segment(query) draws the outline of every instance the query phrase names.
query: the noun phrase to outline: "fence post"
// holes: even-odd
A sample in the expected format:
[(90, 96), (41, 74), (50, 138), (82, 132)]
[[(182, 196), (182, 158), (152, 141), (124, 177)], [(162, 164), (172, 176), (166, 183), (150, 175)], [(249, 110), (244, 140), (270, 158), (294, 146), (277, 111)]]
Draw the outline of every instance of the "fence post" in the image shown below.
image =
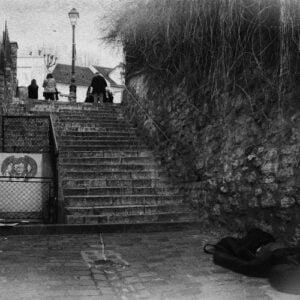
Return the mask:
[(2, 105), (0, 105), (0, 123), (1, 129), (0, 127), (1, 137), (1, 152), (4, 152), (4, 140), (5, 142), (4, 137), (4, 124), (3, 109)]

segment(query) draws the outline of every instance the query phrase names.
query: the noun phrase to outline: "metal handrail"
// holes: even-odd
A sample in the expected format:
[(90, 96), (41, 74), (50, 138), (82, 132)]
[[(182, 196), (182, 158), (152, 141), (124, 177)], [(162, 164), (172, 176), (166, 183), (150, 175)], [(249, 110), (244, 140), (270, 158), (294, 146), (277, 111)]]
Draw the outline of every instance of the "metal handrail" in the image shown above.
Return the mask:
[(145, 109), (146, 108), (142, 107), (138, 100), (136, 98), (130, 90), (125, 86), (125, 89), (131, 96), (138, 105), (144, 112), (145, 115), (152, 121), (155, 126), (165, 138), (169, 141), (170, 141), (170, 139), (166, 134), (153, 119), (148, 113)]
[(3, 108), (1, 104), (0, 105), (0, 117), (1, 133), (1, 151), (4, 152), (4, 121), (3, 114), (4, 116), (3, 109)]
[(56, 134), (54, 128), (54, 123), (53, 114), (54, 113), (50, 112), (50, 127), (51, 133), (54, 143), (54, 151), (56, 156), (58, 156), (59, 151), (58, 146), (58, 144)]
[[(171, 140), (158, 125), (151, 117), (147, 112), (140, 104), (134, 95), (129, 91), (127, 87), (125, 87), (125, 88), (135, 101), (148, 117), (150, 119), (154, 122), (153, 123), (159, 131), (163, 134), (166, 139), (166, 140), (171, 141)], [(181, 156), (184, 154), (180, 151), (176, 149), (175, 148), (175, 152)], [(177, 138), (176, 140), (178, 140)]]
[(59, 151), (57, 137), (55, 130), (54, 121), (53, 111), (51, 109), (50, 114), (50, 127), (52, 138), (54, 142), (54, 147), (55, 161), (54, 160), (55, 166), (55, 173), (56, 195), (55, 212), (54, 221), (56, 223), (64, 223), (64, 198), (62, 184), (62, 180), (61, 175), (59, 169)]

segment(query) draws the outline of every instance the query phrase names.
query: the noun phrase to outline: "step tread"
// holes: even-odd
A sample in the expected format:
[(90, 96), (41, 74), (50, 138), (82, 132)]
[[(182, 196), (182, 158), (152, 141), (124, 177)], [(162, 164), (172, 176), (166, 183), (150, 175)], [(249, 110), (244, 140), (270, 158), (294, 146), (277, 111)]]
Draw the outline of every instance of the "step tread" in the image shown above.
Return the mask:
[[(181, 203), (174, 203), (170, 204), (139, 204), (141, 205), (136, 204), (128, 205), (129, 204), (123, 205), (112, 205), (114, 206), (109, 205), (105, 206), (101, 205), (89, 206), (67, 206), (65, 207), (69, 210), (79, 210), (98, 209), (116, 209), (121, 208), (119, 209), (130, 208), (136, 208), (155, 207), (172, 207), (174, 206), (179, 207), (183, 207), (188, 209), (190, 208), (187, 204)], [(174, 211), (170, 212), (171, 213)]]
[[(175, 215), (173, 216), (180, 215), (191, 215), (191, 218), (193, 215), (197, 215), (197, 212), (194, 212), (194, 211), (192, 208), (191, 211), (177, 212), (157, 212), (153, 214), (146, 213), (141, 215), (142, 214), (136, 214), (126, 215), (129, 217), (133, 217), (150, 216), (164, 216)], [(76, 215), (77, 216), (72, 215), (68, 215), (66, 216), (70, 216), (78, 218), (89, 217), (87, 218), (100, 217), (107, 217), (107, 215), (80, 215), (82, 216)], [(115, 215), (111, 217), (125, 217), (123, 216), (115, 216)]]
[(167, 195), (155, 194), (157, 195), (149, 194), (143, 194), (127, 195), (121, 194), (123, 195), (67, 195), (63, 197), (66, 198), (75, 198), (73, 199), (79, 198), (77, 199), (86, 198), (123, 198), (121, 197), (128, 198), (142, 198), (140, 197), (149, 198), (178, 198), (182, 199), (185, 197), (182, 195)]
[(158, 164), (150, 161), (151, 162), (139, 163), (131, 163), (133, 162), (127, 163), (120, 163), (116, 162), (114, 163), (110, 162), (104, 163), (76, 163), (76, 165), (73, 164), (75, 163), (66, 163), (62, 162), (61, 161), (60, 166), (70, 166), (72, 167), (77, 166), (81, 167), (84, 166), (88, 167), (93, 166), (100, 166), (98, 167), (105, 166), (131, 166), (129, 165), (138, 166), (146, 166), (144, 165), (150, 166), (148, 165), (154, 166), (158, 166)]
[(101, 186), (97, 187), (92, 186), (84, 187), (86, 186), (80, 187), (75, 187), (63, 186), (63, 190), (66, 190), (71, 191), (69, 190), (76, 191), (84, 191), (103, 190), (119, 190), (121, 191), (130, 189), (134, 190), (143, 189), (159, 191), (172, 191), (179, 188), (175, 187), (156, 187), (140, 186), (128, 187), (124, 186), (124, 187)]

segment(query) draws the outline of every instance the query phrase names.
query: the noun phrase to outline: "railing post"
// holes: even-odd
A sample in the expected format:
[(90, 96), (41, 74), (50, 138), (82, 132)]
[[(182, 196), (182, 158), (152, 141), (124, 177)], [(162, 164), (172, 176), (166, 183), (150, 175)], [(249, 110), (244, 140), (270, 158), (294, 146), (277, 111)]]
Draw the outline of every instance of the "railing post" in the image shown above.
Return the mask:
[(0, 107), (0, 118), (1, 134), (1, 150), (3, 153), (5, 149), (4, 142), (5, 144), (4, 133), (4, 124), (3, 109), (2, 104)]
[(64, 212), (64, 199), (62, 189), (61, 178), (59, 170), (59, 151), (54, 126), (54, 121), (52, 113), (50, 111), (50, 121), (49, 126), (51, 139), (52, 147), (52, 153), (54, 153), (53, 162), (55, 181), (56, 197), (56, 201), (55, 206), (56, 214), (55, 218), (57, 223), (64, 223), (65, 219)]

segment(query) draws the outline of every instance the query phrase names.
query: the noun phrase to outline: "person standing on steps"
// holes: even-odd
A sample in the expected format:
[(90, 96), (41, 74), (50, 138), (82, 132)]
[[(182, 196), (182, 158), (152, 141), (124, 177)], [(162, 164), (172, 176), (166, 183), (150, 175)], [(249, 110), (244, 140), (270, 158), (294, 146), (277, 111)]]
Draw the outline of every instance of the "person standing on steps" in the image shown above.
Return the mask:
[(46, 78), (43, 83), (44, 91), (43, 96), (44, 94), (45, 100), (55, 100), (56, 91), (56, 82), (51, 73), (50, 73), (48, 74), (47, 74)]
[(92, 79), (90, 86), (92, 90), (92, 94), (94, 99), (94, 104), (99, 103), (104, 103), (104, 101), (106, 90), (107, 85), (106, 81), (103, 76), (100, 75), (97, 71)]
[(38, 88), (39, 88), (37, 84), (35, 79), (32, 79), (31, 83), (28, 87), (28, 98), (33, 99), (38, 99)]

